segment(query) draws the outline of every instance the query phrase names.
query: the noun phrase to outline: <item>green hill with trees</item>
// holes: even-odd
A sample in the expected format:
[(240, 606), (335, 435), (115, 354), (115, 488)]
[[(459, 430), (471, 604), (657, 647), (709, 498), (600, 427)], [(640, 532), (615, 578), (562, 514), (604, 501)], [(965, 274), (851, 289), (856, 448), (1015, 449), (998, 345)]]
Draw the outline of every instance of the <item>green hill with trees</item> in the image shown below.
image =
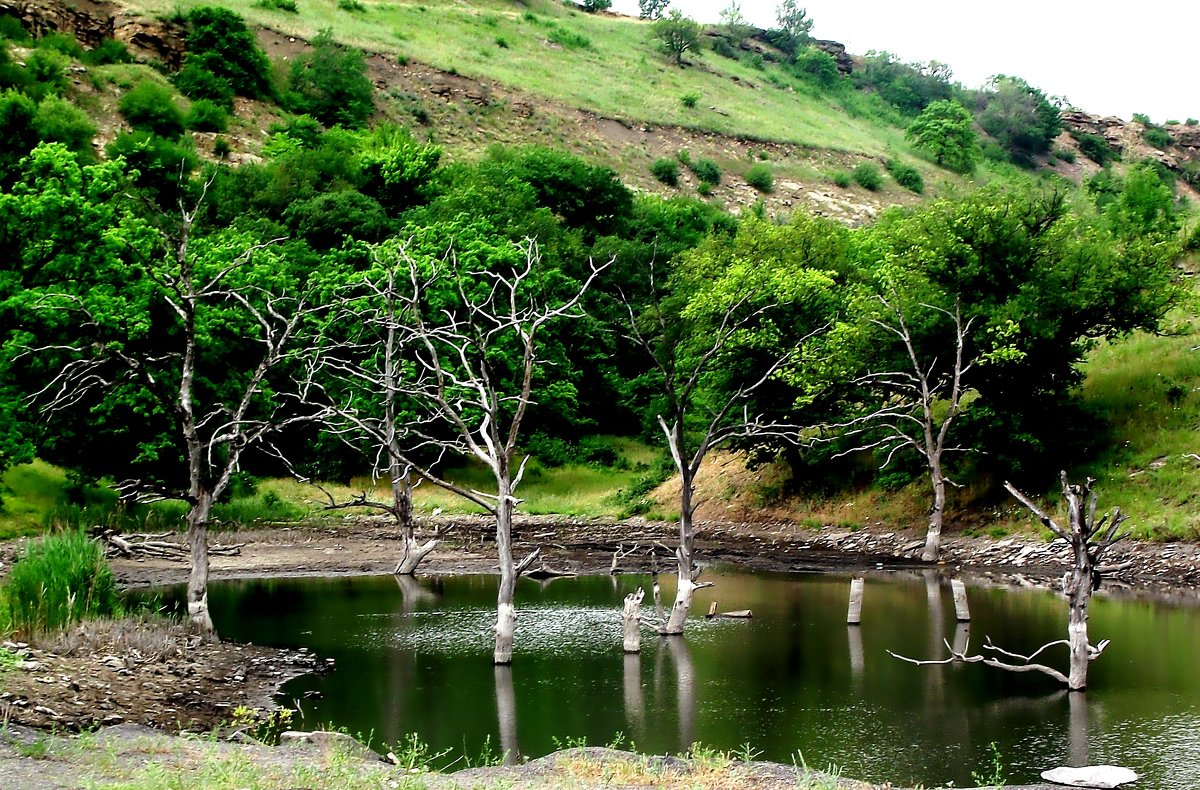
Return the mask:
[[(777, 30), (756, 31), (734, 18), (707, 30), (674, 13), (638, 21), (550, 3), (402, 4), (281, 0), (238, 6), (129, 4), (184, 37), (179, 63), (55, 32), (32, 37), (14, 17), (0, 17), (0, 249), (0, 467), (8, 468), (8, 512), (26, 529), (60, 489), (59, 518), (78, 519), (85, 506), (191, 524), (296, 513), (258, 478), (296, 476), (345, 485), (374, 471), (386, 481), (422, 475), (469, 490), (500, 439), (457, 439), (510, 420), (519, 458), (529, 455), (527, 490), (545, 486), (545, 509), (572, 509), (562, 492), (587, 477), (586, 510), (635, 514), (662, 507), (645, 497), (665, 476), (659, 415), (679, 413), (682, 434), (701, 436), (714, 425), (754, 462), (784, 470), (774, 498), (811, 503), (871, 492), (907, 526), (922, 526), (930, 503), (937, 518), (1003, 521), (1001, 480), (1048, 491), (1060, 468), (1092, 474), (1149, 537), (1194, 536), (1189, 493), (1198, 474), (1187, 444), (1198, 407), (1191, 379), (1188, 169), (1117, 153), (1107, 139), (1065, 134), (1060, 110), (1042, 89), (1003, 74), (979, 92), (962, 88), (942, 64), (906, 64), (877, 52), (855, 59), (850, 73), (786, 3)], [(1146, 141), (1172, 146), (1171, 131), (1145, 121)], [(166, 497), (186, 505), (138, 511), (133, 503)], [(399, 519), (412, 502), (404, 487), (391, 486)], [(544, 311), (535, 344), (521, 326)]]

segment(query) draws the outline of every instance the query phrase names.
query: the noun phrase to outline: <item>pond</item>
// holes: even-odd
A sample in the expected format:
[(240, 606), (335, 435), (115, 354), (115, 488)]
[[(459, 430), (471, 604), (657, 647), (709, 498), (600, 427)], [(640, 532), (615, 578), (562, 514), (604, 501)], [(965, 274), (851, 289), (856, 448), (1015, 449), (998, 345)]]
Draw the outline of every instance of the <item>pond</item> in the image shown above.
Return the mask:
[[(619, 741), (647, 753), (682, 752), (695, 743), (725, 750), (749, 745), (766, 760), (838, 766), (845, 776), (908, 785), (973, 785), (973, 773), (991, 775), (994, 743), (1011, 783), (1035, 781), (1040, 770), (1062, 764), (1108, 763), (1129, 766), (1146, 777), (1138, 788), (1200, 788), (1200, 608), (1157, 601), (1097, 598), (1092, 607), (1091, 640), (1113, 639), (1107, 651), (1092, 665), (1087, 694), (1068, 694), (1040, 673), (1011, 674), (977, 665), (918, 667), (893, 659), (887, 650), (915, 657), (943, 657), (942, 639), (961, 640), (947, 581), (930, 572), (868, 576), (861, 627), (845, 626), (849, 576), (726, 572), (711, 575), (717, 586), (699, 592), (694, 611), (703, 612), (716, 599), (723, 610), (752, 609), (753, 620), (692, 618), (685, 640), (644, 635), (641, 655), (623, 655), (618, 607), (625, 594), (649, 582), (648, 576), (590, 577), (520, 582), (517, 594), (519, 618), (512, 668), (492, 667), (495, 576), (423, 577), (400, 584), (394, 577), (294, 578), (213, 583), (210, 594), (213, 617), (223, 638), (291, 648), (305, 646), (337, 662), (330, 675), (301, 677), (285, 685), (280, 702), (299, 705), (303, 728), (340, 727), (390, 745), (412, 731), (435, 748), (478, 756), (486, 748), (532, 758), (584, 739), (593, 746)], [(1066, 604), (1048, 591), (971, 585), (971, 644), (990, 636), (998, 644), (1024, 654), (1065, 632)], [(1048, 658), (1065, 666), (1065, 647)]]

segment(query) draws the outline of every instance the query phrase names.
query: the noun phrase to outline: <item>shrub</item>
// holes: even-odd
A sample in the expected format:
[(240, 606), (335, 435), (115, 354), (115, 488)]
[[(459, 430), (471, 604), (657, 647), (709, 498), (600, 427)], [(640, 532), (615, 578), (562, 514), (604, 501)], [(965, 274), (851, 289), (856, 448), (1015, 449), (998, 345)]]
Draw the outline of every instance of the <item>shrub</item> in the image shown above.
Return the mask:
[(108, 158), (123, 157), (131, 168), (138, 171), (137, 185), (170, 204), (178, 197), (181, 187), (180, 182), (195, 168), (197, 160), (193, 148), (189, 144), (153, 135), (148, 130), (119, 134), (107, 149)]
[(185, 129), (183, 112), (176, 103), (171, 91), (166, 87), (150, 79), (144, 79), (138, 83), (121, 98), (118, 105), (119, 110), (129, 124), (135, 129), (146, 131), (165, 138), (178, 138)]
[(227, 158), (232, 150), (231, 144), (227, 138), (223, 137), (216, 137), (213, 142), (213, 155), (218, 158), (223, 159)]
[(100, 44), (91, 50), (84, 53), (83, 60), (86, 64), (94, 66), (129, 63), (134, 60), (124, 43), (111, 39), (104, 39)]
[(1188, 126), (1195, 126), (1200, 125), (1200, 119), (1193, 118), (1189, 118), (1184, 122)]
[(548, 41), (563, 47), (573, 49), (587, 49), (591, 47), (591, 40), (586, 36), (557, 26), (548, 33)]
[(721, 178), (721, 171), (719, 166), (713, 161), (709, 159), (703, 158), (695, 161), (689, 164), (690, 168), (700, 181), (714, 186), (720, 184)]
[(283, 219), (290, 230), (317, 249), (330, 249), (341, 246), (347, 238), (371, 242), (379, 241), (387, 235), (390, 229), (386, 213), (380, 203), (368, 196), (353, 190), (344, 190), (321, 194), (309, 199), (293, 202), (285, 212)]
[(745, 179), (749, 185), (760, 192), (767, 193), (773, 191), (773, 173), (772, 168), (768, 165), (759, 163), (750, 167), (746, 174)]
[(495, 42), (498, 47), (507, 49), (509, 46), (507, 39), (502, 36), (495, 37)]
[(17, 165), (38, 143), (38, 136), (32, 125), (38, 108), (34, 101), (22, 93), (12, 90), (7, 90), (0, 94), (0, 127), (4, 132), (0, 137), (0, 176), (15, 178)]
[(832, 174), (831, 179), (835, 185), (841, 188), (850, 188), (853, 178), (851, 174), (847, 171), (837, 171)]
[(340, 125), (353, 128), (361, 126), (374, 110), (373, 101), (374, 86), (367, 74), (366, 63), (362, 51), (345, 47), (335, 42), (329, 29), (324, 29), (313, 39), (311, 51), (294, 59), (289, 77), (287, 103), (291, 111), (309, 114), (327, 126)]
[(797, 54), (793, 64), (793, 70), (797, 77), (823, 88), (831, 88), (836, 84), (839, 76), (836, 60), (826, 52), (815, 48), (806, 48)]
[(856, 166), (853, 172), (853, 177), (854, 181), (864, 188), (871, 191), (877, 191), (883, 186), (883, 177), (881, 171), (874, 163), (868, 162), (864, 162)]
[(66, 72), (67, 60), (61, 53), (51, 49), (36, 49), (25, 58), (25, 70), (27, 79), (32, 83), (24, 88), (24, 92), (37, 102), (49, 95), (60, 95), (65, 92), (68, 84)]
[(1060, 147), (1054, 150), (1054, 155), (1060, 160), (1073, 165), (1077, 160), (1077, 156), (1075, 150), (1064, 147)]
[(606, 10), (610, 8), (612, 4), (612, 0), (583, 0), (582, 4), (585, 10), (590, 13), (594, 13)]
[(364, 3), (360, 2), (360, 0), (338, 0), (337, 7), (341, 10), (353, 13), (364, 13), (367, 9)]
[(530, 436), (526, 446), (526, 452), (534, 457), (543, 466), (549, 468), (560, 467), (574, 460), (575, 448), (564, 439), (538, 432)]
[(24, 43), (30, 41), (31, 37), (21, 24), (20, 20), (15, 16), (3, 14), (0, 17), (0, 40), (6, 40), (18, 43)]
[(407, 129), (392, 125), (380, 125), (364, 138), (360, 146), (358, 159), (362, 178), (362, 191), (386, 207), (399, 212), (419, 202), (441, 159), (442, 149), (437, 145), (419, 142)]
[(717, 36), (712, 39), (711, 47), (714, 53), (729, 59), (737, 59), (739, 55), (739, 51), (731, 45), (727, 39)]
[(924, 187), (923, 177), (916, 168), (893, 159), (889, 159), (886, 164), (887, 171), (899, 185), (908, 190), (918, 194), (923, 193)]
[(50, 33), (37, 40), (37, 48), (55, 51), (75, 60), (82, 60), (84, 56), (84, 50), (76, 39), (72, 36), (60, 33)]
[(289, 13), (298, 13), (298, 7), (295, 0), (258, 0), (253, 4), (255, 7), (267, 10), (274, 10)]
[(114, 576), (106, 561), (102, 548), (80, 531), (46, 536), (39, 542), (31, 543), (11, 569), (7, 589), (13, 625), (18, 630), (27, 634), (60, 630), (85, 618), (114, 616), (120, 613), (121, 607)]
[[(273, 93), (270, 75), (270, 63), (242, 18), (235, 13), (223, 8), (207, 6), (194, 9), (188, 16), (189, 31), (186, 39), (187, 51), (183, 67), (193, 63), (228, 81), (235, 93), (251, 98), (270, 97)], [(216, 98), (211, 95), (200, 98)]]
[(653, 176), (662, 183), (673, 187), (678, 185), (679, 181), (679, 171), (678, 164), (673, 159), (662, 158), (655, 161), (651, 166), (650, 171)]
[(98, 131), (86, 113), (66, 100), (56, 97), (48, 97), (40, 103), (32, 122), (34, 130), (41, 141), (62, 143), (72, 150), (83, 155), (89, 159), (93, 156), (92, 141)]
[(690, 109), (696, 107), (700, 97), (699, 93), (691, 92), (681, 96), (680, 100), (683, 106)]
[(234, 88), (229, 80), (216, 74), (196, 61), (186, 63), (172, 78), (173, 84), (186, 96), (194, 100), (208, 100), (219, 105), (229, 112), (233, 106)]
[(1106, 139), (1100, 135), (1071, 129), (1070, 134), (1077, 144), (1081, 153), (1088, 158), (1102, 167), (1119, 158), (1118, 153), (1111, 147)]
[(702, 180), (697, 187), (697, 192), (702, 196), (706, 197), (712, 195), (712, 184)]
[(1174, 144), (1174, 140), (1168, 131), (1156, 126), (1150, 126), (1145, 129), (1143, 133), (1143, 138), (1148, 144), (1157, 149), (1166, 149)]
[(228, 124), (228, 115), (224, 108), (212, 101), (205, 99), (201, 99), (193, 102), (186, 119), (187, 127), (195, 131), (216, 132), (224, 132)]

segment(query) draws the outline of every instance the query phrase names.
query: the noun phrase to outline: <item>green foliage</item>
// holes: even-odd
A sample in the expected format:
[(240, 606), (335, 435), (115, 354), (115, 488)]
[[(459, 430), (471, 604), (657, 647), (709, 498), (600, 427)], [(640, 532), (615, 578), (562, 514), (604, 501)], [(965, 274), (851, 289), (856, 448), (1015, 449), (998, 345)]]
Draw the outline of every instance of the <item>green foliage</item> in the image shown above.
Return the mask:
[(915, 168), (894, 159), (888, 159), (885, 166), (888, 172), (899, 185), (915, 193), (920, 194), (924, 192), (924, 181), (920, 172)]
[(364, 3), (359, 0), (338, 0), (337, 7), (341, 10), (353, 13), (365, 13), (367, 9)]
[(980, 152), (978, 137), (973, 127), (973, 119), (971, 113), (959, 103), (948, 99), (930, 104), (909, 126), (905, 135), (916, 147), (933, 155), (937, 164), (959, 173), (969, 173), (973, 171)]
[(700, 181), (711, 186), (719, 185), (721, 180), (721, 169), (713, 160), (705, 158), (690, 161), (688, 166)]
[(824, 89), (833, 88), (837, 83), (840, 76), (835, 59), (827, 53), (814, 47), (807, 47), (798, 51), (792, 65), (793, 72), (802, 79)]
[(48, 97), (41, 102), (32, 121), (32, 125), (39, 141), (62, 143), (75, 152), (87, 158), (91, 158), (93, 154), (92, 141), (98, 130), (86, 113), (66, 100), (56, 97)]
[(38, 101), (48, 96), (62, 95), (68, 87), (67, 68), (68, 62), (65, 56), (53, 49), (36, 49), (25, 58), (25, 71), (30, 83), (22, 86), (23, 92)]
[(1032, 157), (1046, 153), (1062, 128), (1059, 111), (1048, 99), (1044, 93), (1020, 78), (1001, 75), (992, 78), (992, 90), (985, 94), (986, 106), (977, 118), (983, 129), (997, 141), (1018, 164), (1032, 164)]
[(291, 111), (309, 114), (327, 126), (341, 125), (352, 128), (360, 127), (374, 111), (373, 99), (374, 87), (366, 72), (366, 62), (361, 50), (346, 47), (333, 41), (331, 29), (326, 28), (311, 41), (311, 51), (295, 58), (289, 76), (286, 103)]
[(218, 137), (214, 139), (212, 149), (213, 155), (220, 159), (226, 159), (233, 149), (228, 139), (224, 137)]
[(808, 17), (806, 9), (797, 5), (796, 0), (782, 0), (776, 8), (776, 19), (779, 30), (783, 35), (785, 40), (775, 44), (787, 52), (794, 53), (801, 47), (805, 46), (811, 38), (811, 30), (815, 21)]
[(1078, 145), (1080, 151), (1088, 158), (1102, 167), (1106, 167), (1110, 162), (1120, 159), (1120, 154), (1108, 142), (1103, 136), (1073, 129), (1069, 132)]
[(0, 41), (6, 40), (18, 43), (24, 43), (30, 41), (31, 37), (22, 25), (20, 19), (14, 15), (2, 14), (0, 17)]
[(171, 90), (165, 86), (151, 79), (143, 79), (121, 97), (117, 107), (125, 119), (135, 130), (144, 131), (164, 138), (178, 138), (185, 130), (185, 119), (183, 111), (179, 107)]
[(1069, 164), (1073, 164), (1076, 162), (1077, 158), (1076, 152), (1072, 149), (1064, 147), (1059, 147), (1052, 154), (1060, 160)]
[(181, 193), (181, 178), (184, 182), (197, 165), (197, 158), (190, 140), (173, 140), (157, 136), (147, 131), (136, 131), (119, 134), (105, 151), (110, 158), (121, 157), (131, 169), (137, 171), (137, 185), (162, 201), (163, 205), (173, 205)]
[(674, 159), (661, 158), (654, 161), (650, 169), (652, 175), (662, 183), (672, 187), (678, 186), (679, 180), (679, 168), (677, 163)]
[(774, 177), (773, 170), (768, 164), (760, 163), (750, 167), (746, 173), (745, 178), (748, 184), (759, 192), (768, 193), (773, 191), (774, 183)]
[(80, 531), (48, 536), (29, 545), (11, 569), (7, 589), (12, 622), (15, 629), (26, 634), (57, 631), (85, 618), (110, 617), (120, 614), (121, 606), (114, 576), (105, 559), (103, 549)]
[(297, 236), (304, 239), (315, 249), (329, 249), (340, 247), (347, 238), (371, 242), (380, 241), (390, 233), (392, 226), (384, 209), (377, 200), (354, 190), (344, 190), (330, 193), (320, 194), (308, 199), (295, 201), (284, 212), (283, 219), (288, 228)]
[(128, 63), (134, 62), (134, 58), (124, 43), (111, 39), (104, 39), (101, 43), (92, 49), (85, 52), (82, 59), (85, 64), (92, 66), (97, 66)]
[(174, 85), (186, 96), (194, 100), (208, 100), (224, 108), (227, 112), (232, 111), (235, 92), (230, 80), (215, 73), (192, 59), (186, 63), (172, 78)]
[(228, 115), (225, 109), (215, 102), (205, 99), (193, 101), (186, 118), (186, 124), (188, 128), (196, 131), (213, 132), (224, 132), (228, 125)]
[(77, 40), (73, 36), (61, 33), (48, 33), (37, 40), (36, 44), (38, 48), (57, 52), (72, 60), (82, 60), (84, 56), (84, 50)]
[(278, 11), (295, 14), (298, 13), (298, 5), (296, 0), (255, 0), (254, 6), (262, 9)]
[(611, 8), (612, 0), (583, 0), (582, 4), (584, 9), (590, 13), (594, 13), (607, 10)]
[(547, 38), (550, 42), (569, 49), (590, 49), (592, 45), (591, 39), (584, 35), (561, 26), (556, 26), (549, 31)]
[(0, 177), (6, 186), (15, 177), (17, 163), (35, 147), (38, 141), (38, 135), (34, 127), (34, 120), (39, 106), (29, 97), (11, 89), (0, 95), (0, 128), (5, 132), (0, 137)]
[(673, 58), (676, 64), (682, 67), (684, 54), (699, 49), (700, 41), (700, 25), (686, 17), (677, 9), (671, 9), (667, 16), (660, 18), (652, 24), (652, 37), (657, 40), (662, 51)]
[(853, 177), (855, 182), (862, 187), (870, 191), (877, 191), (883, 187), (883, 176), (878, 166), (871, 162), (862, 162), (856, 166), (853, 172)]
[(853, 181), (853, 176), (850, 172), (842, 170), (834, 172), (830, 177), (832, 182), (837, 186), (841, 188), (849, 188)]
[(685, 107), (691, 109), (696, 107), (700, 97), (699, 93), (686, 93), (680, 97), (681, 104)]
[(436, 145), (419, 142), (408, 130), (392, 125), (382, 124), (363, 137), (359, 145), (358, 158), (362, 181), (362, 191), (393, 211), (399, 211), (421, 202), (441, 159), (442, 149)]
[(1160, 127), (1154, 126), (1148, 126), (1143, 132), (1143, 138), (1148, 144), (1157, 149), (1164, 150), (1174, 145), (1174, 139), (1168, 131)]
[(639, 6), (639, 16), (643, 19), (656, 20), (661, 18), (669, 5), (671, 0), (638, 0)]
[(952, 76), (950, 68), (944, 64), (933, 61), (926, 63), (903, 63), (889, 53), (870, 51), (862, 61), (861, 68), (856, 68), (853, 76), (856, 86), (875, 93), (887, 103), (907, 116), (914, 116), (933, 103), (953, 99), (956, 93), (950, 81)]
[[(232, 11), (214, 6), (202, 6), (191, 11), (188, 15), (187, 53), (184, 60), (184, 70), (191, 66), (205, 70), (227, 81), (235, 93), (251, 98), (265, 98), (273, 95), (269, 61), (242, 18)], [(218, 99), (213, 95), (199, 95), (198, 98)]]

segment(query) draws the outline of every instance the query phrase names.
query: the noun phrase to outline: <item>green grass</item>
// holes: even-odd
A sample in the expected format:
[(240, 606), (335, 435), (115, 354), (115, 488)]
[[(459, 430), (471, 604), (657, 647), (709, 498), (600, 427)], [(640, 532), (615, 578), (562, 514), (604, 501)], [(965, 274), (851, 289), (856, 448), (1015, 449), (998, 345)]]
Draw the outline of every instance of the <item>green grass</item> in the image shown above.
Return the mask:
[(2, 501), (0, 508), (0, 540), (27, 535), (37, 534), (42, 530), (45, 517), (60, 502), (67, 485), (66, 471), (36, 459), (33, 463), (14, 466), (0, 477), (0, 497)]
[(120, 614), (122, 609), (113, 573), (104, 556), (104, 549), (80, 530), (45, 536), (41, 541), (30, 543), (10, 571), (5, 589), (13, 628), (26, 635), (60, 630), (85, 618), (108, 617)]

